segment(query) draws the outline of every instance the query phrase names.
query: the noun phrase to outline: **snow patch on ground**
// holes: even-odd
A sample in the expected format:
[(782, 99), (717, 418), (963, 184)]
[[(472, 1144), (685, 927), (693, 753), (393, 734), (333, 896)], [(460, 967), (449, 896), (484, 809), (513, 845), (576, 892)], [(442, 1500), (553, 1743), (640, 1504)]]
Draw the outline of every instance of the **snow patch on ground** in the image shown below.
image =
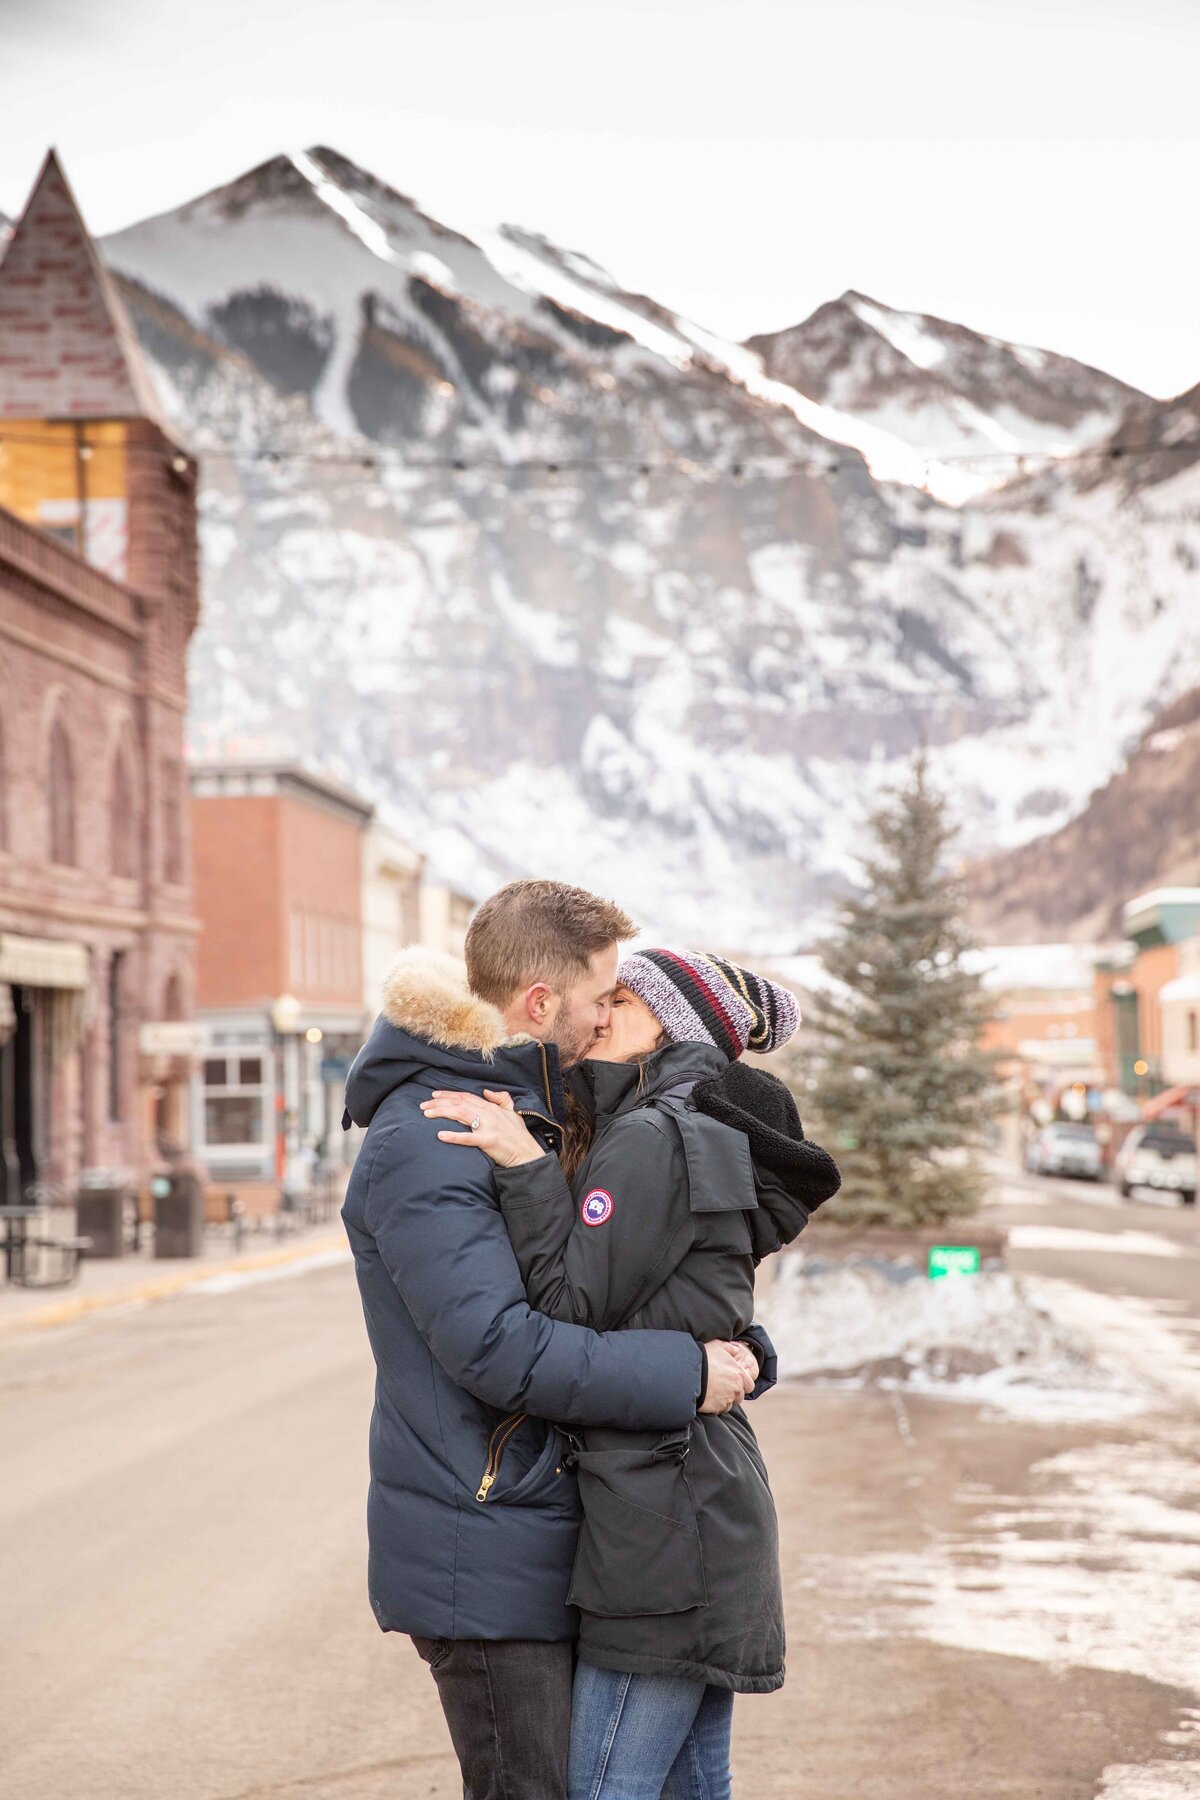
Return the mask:
[(1188, 1254), (1183, 1246), (1169, 1239), (1147, 1232), (1130, 1229), (1107, 1233), (1078, 1228), (1023, 1223), (1010, 1229), (1008, 1243), (1012, 1248), (1116, 1253), (1168, 1257), (1178, 1257)]
[(759, 1315), (775, 1342), (783, 1377), (856, 1385), (901, 1386), (943, 1397), (983, 1404), (1006, 1415), (1046, 1421), (1121, 1418), (1141, 1410), (1148, 1399), (1138, 1378), (1097, 1357), (1090, 1334), (1059, 1316), (1040, 1292), (1037, 1279), (989, 1269), (974, 1276), (930, 1280), (920, 1267), (865, 1259), (838, 1263), (796, 1251), (780, 1260), (774, 1283), (760, 1294)]
[(1200, 1763), (1176, 1763), (1160, 1761), (1143, 1767), (1131, 1765), (1111, 1765), (1103, 1771), (1096, 1800), (1196, 1800), (1200, 1793)]
[(1043, 1459), (1032, 1468), (1036, 1497), (995, 1495), (993, 1510), (977, 1517), (969, 1531), (925, 1545), (919, 1553), (884, 1553), (855, 1559), (847, 1575), (856, 1591), (851, 1631), (872, 1637), (911, 1634), (952, 1648), (1031, 1658), (1052, 1667), (1082, 1666), (1134, 1675), (1200, 1693), (1200, 1639), (1195, 1630), (1195, 1585), (1200, 1576), (1200, 1522), (1195, 1461), (1200, 1435), (1194, 1426), (1168, 1441), (1132, 1446), (1126, 1441), (1106, 1441)]

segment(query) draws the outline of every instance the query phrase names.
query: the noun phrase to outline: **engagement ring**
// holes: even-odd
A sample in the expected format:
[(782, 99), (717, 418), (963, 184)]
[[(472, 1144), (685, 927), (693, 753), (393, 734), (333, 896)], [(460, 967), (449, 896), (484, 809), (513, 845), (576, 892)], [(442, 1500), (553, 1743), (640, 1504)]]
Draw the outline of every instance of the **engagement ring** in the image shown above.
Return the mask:
[(469, 1128), (472, 1132), (476, 1132), (480, 1128), (481, 1122), (480, 1116), (476, 1115), (470, 1122)]

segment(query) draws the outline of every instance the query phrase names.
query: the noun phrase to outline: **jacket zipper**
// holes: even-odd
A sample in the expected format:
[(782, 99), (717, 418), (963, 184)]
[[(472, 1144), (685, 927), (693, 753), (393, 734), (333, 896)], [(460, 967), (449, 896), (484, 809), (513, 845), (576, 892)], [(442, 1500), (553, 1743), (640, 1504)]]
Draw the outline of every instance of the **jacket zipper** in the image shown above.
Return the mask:
[[(527, 1415), (523, 1412), (508, 1417), (497, 1426), (489, 1439), (487, 1464), (476, 1497), (477, 1502), (486, 1503), (496, 1480), (503, 1454), (509, 1440)], [(537, 1119), (561, 1135), (562, 1126), (551, 1117), (532, 1110), (518, 1109), (520, 1117)], [(548, 1110), (551, 1106), (548, 1064), (545, 1046), (539, 1043), (544, 1089)]]
[(508, 1417), (498, 1425), (490, 1436), (488, 1448), (488, 1462), (475, 1497), (478, 1502), (486, 1502), (496, 1479), (503, 1454), (509, 1440), (527, 1415), (523, 1412)]
[(546, 1115), (531, 1109), (517, 1109), (518, 1116), (524, 1119), (534, 1119), (549, 1127), (561, 1135), (563, 1128), (554, 1120)]
[(553, 1118), (547, 1055), (545, 1045), (539, 1042), (538, 1047), (541, 1061), (544, 1093), (548, 1112), (544, 1114), (533, 1109), (517, 1109), (518, 1115), (526, 1119), (535, 1119), (548, 1126), (561, 1137), (563, 1133), (563, 1126)]

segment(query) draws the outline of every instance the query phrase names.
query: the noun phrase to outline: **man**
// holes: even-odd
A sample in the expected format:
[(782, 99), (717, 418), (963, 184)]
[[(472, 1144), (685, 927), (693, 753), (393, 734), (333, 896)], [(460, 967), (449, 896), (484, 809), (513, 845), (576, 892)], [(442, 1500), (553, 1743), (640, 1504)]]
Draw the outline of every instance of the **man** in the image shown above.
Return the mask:
[(682, 1333), (638, 1331), (599, 1334), (531, 1312), (498, 1206), (488, 1158), (449, 1154), (420, 1110), (435, 1088), (504, 1091), (551, 1149), (559, 1144), (564, 1110), (560, 1068), (582, 1059), (608, 1024), (620, 943), (634, 934), (628, 917), (608, 901), (557, 882), (511, 883), (482, 905), (467, 934), (465, 974), (452, 959), (417, 949), (401, 955), (388, 978), (381, 1015), (347, 1078), (347, 1120), (368, 1127), (343, 1207), (378, 1375), (370, 1442), (368, 1594), (381, 1629), (407, 1632), (431, 1668), (463, 1774), (465, 1800), (565, 1800), (575, 1617), (565, 1602), (581, 1517), (573, 1479), (559, 1464), (556, 1433), (545, 1421), (635, 1429), (678, 1430), (701, 1410), (721, 1413), (751, 1390), (754, 1360), (733, 1345), (699, 1345)]

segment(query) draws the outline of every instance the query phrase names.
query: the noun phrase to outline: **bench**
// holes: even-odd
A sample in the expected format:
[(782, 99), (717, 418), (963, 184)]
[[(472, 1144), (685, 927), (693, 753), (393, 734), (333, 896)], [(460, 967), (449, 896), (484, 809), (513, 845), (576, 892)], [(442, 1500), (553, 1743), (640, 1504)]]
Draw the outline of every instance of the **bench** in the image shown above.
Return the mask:
[(11, 1250), (10, 1279), (14, 1285), (26, 1288), (56, 1288), (71, 1285), (78, 1279), (83, 1257), (92, 1247), (93, 1239), (85, 1236), (26, 1236)]

